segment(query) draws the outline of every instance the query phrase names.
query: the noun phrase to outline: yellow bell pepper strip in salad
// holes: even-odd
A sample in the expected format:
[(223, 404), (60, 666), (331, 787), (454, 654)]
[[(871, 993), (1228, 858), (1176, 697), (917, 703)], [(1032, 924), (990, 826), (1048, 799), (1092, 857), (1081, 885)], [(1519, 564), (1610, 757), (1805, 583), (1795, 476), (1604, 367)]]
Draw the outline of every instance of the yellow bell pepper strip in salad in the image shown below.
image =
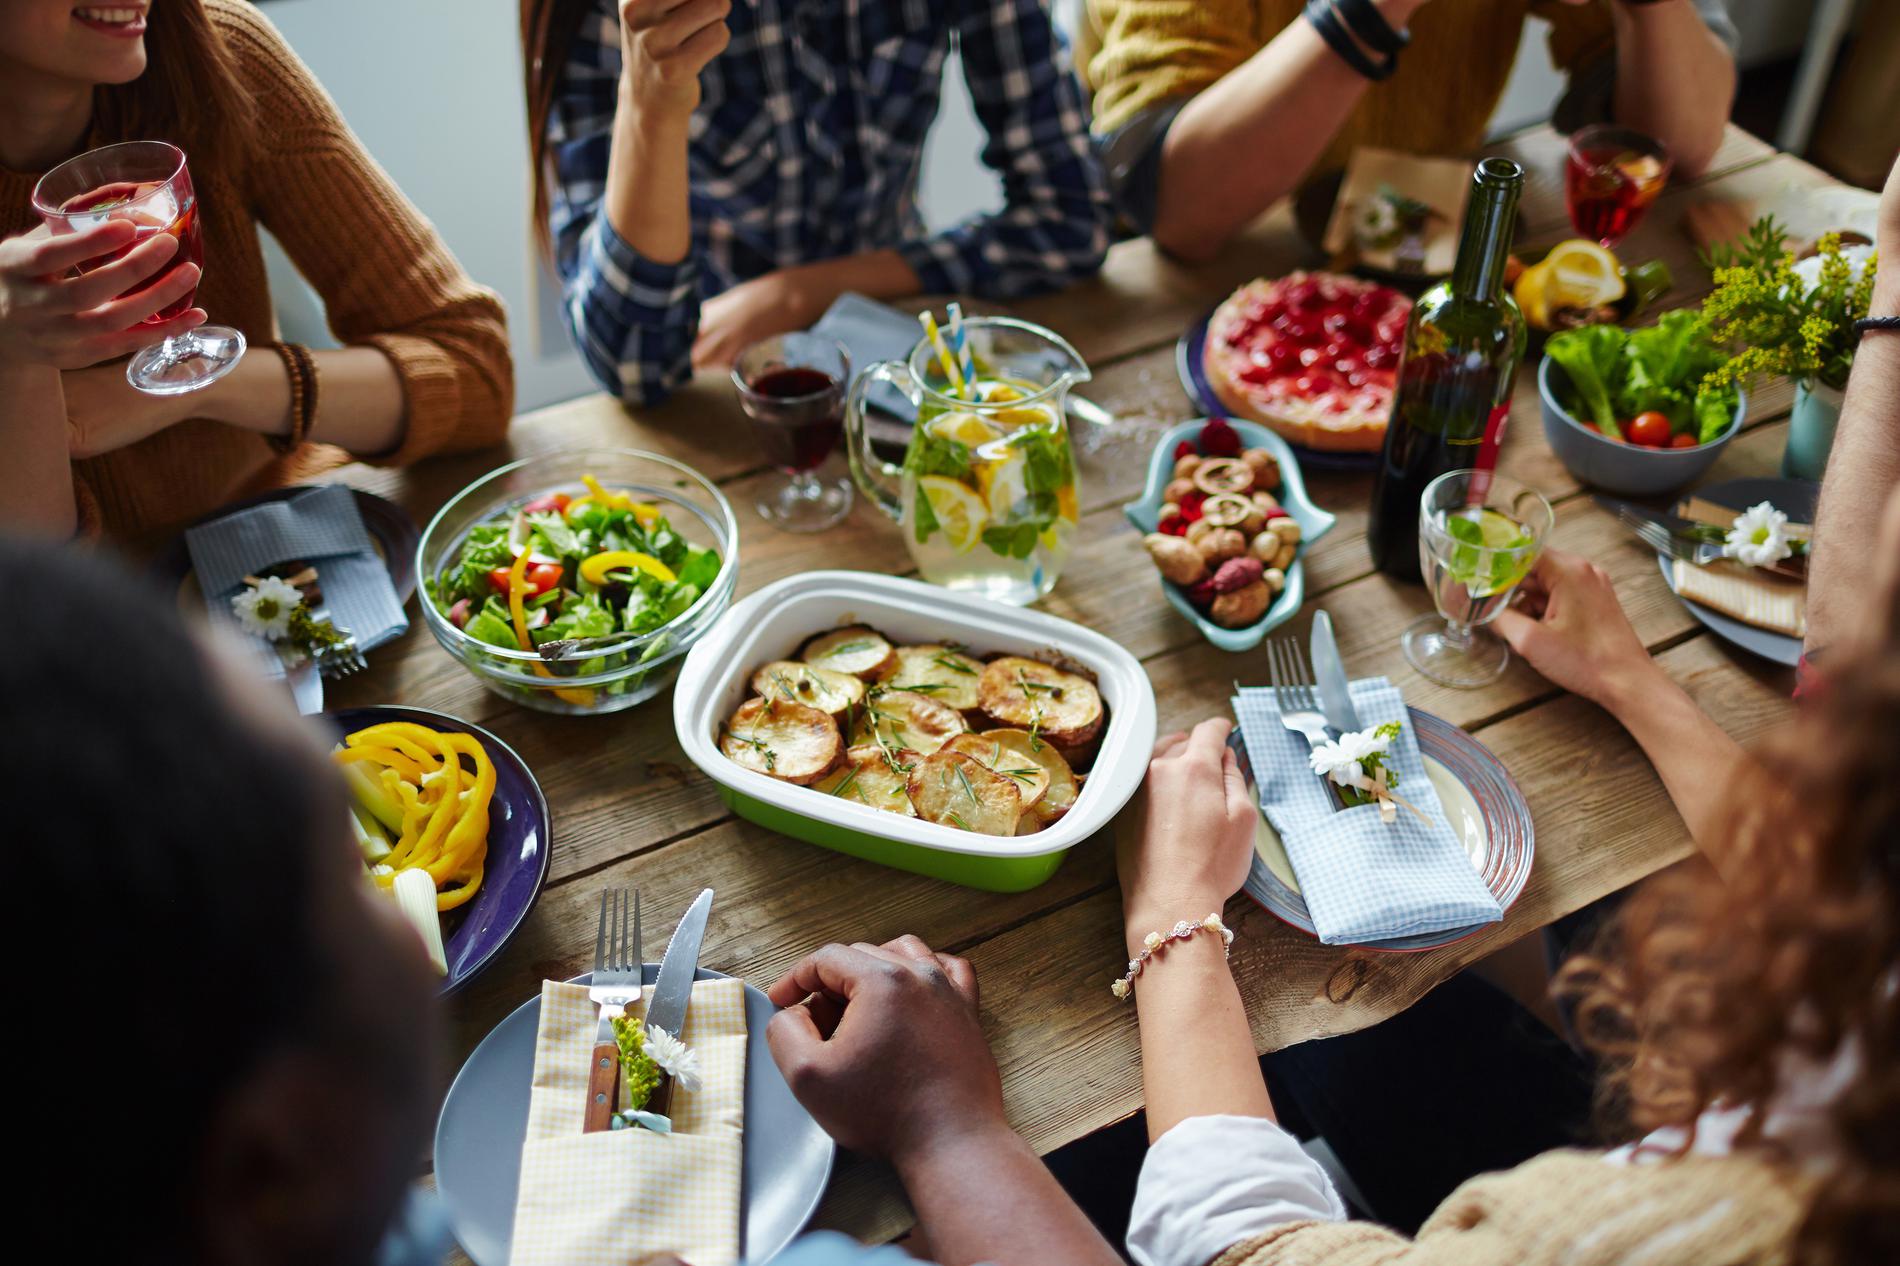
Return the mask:
[[(530, 551), (524, 550), (515, 560), (511, 570), (508, 602), (514, 631), (522, 649), (531, 649), (534, 645), (526, 620), (524, 578), (530, 558)], [(558, 698), (581, 707), (592, 707), (595, 693), (590, 689), (559, 687), (553, 692)], [(555, 675), (544, 663), (537, 659), (531, 664), (535, 674), (544, 679), (554, 679)]]
[[(424, 581), (433, 608), (470, 639), (479, 660), (482, 644), (509, 652), (532, 650), (554, 641), (575, 642), (578, 647), (549, 663), (532, 663), (535, 685), (524, 681), (520, 658), (494, 660), (502, 690), (531, 694), (551, 691), (582, 708), (638, 688), (646, 678), (639, 666), (678, 645), (662, 631), (686, 615), (721, 576), (725, 562), (718, 551), (693, 544), (658, 509), (586, 476), (577, 495), (551, 488), (501, 506), (466, 530), (448, 563)], [(569, 687), (558, 677), (607, 678), (592, 688)], [(641, 639), (625, 649), (593, 650), (613, 646), (618, 635)]]
[(659, 559), (637, 551), (615, 550), (593, 555), (582, 562), (580, 568), (582, 578), (598, 586), (608, 584), (609, 573), (616, 570), (636, 569), (667, 583), (675, 583), (679, 577)]

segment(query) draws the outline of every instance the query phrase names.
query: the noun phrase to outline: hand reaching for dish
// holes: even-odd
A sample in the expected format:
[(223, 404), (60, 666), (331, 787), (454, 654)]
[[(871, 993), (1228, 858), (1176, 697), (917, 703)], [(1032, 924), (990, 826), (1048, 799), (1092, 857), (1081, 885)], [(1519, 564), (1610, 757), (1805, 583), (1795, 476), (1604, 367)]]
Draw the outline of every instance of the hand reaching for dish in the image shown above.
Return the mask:
[(936, 952), (915, 936), (903, 936), (882, 946), (829, 944), (805, 958), (767, 991), (782, 1009), (766, 1027), (767, 1044), (796, 1097), (842, 1146), (898, 1162), (952, 1135), (992, 1128), (1006, 1129), (999, 1074), (978, 1020), (976, 976), (966, 960)]
[(1555, 684), (1615, 711), (1618, 700), (1655, 665), (1617, 599), (1607, 572), (1576, 554), (1547, 549), (1521, 586), (1519, 605), (1504, 610), (1496, 619), (1495, 630), (1536, 670)]
[(1151, 930), (1164, 929), (1181, 919), (1197, 920), (1219, 911), (1244, 882), (1251, 862), (1256, 811), (1248, 795), (1236, 758), (1226, 743), (1232, 724), (1222, 717), (1203, 721), (1189, 734), (1175, 733), (1158, 741), (1136, 812), (1126, 820), (1119, 840), (1118, 865), (1131, 944)]

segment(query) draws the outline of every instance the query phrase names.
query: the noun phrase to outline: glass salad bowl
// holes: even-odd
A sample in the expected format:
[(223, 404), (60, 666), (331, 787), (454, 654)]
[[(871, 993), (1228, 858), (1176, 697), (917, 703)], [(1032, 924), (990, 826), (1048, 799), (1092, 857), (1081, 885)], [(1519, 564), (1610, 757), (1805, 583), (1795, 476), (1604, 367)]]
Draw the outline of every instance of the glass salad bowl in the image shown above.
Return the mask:
[(501, 466), (462, 490), (433, 517), (418, 543), (417, 568), (424, 620), (437, 641), (489, 690), (528, 707), (563, 715), (590, 715), (628, 709), (656, 695), (672, 681), (686, 653), (731, 604), (738, 572), (738, 526), (726, 497), (700, 473), (670, 458), (638, 450), (591, 448), (556, 452)]

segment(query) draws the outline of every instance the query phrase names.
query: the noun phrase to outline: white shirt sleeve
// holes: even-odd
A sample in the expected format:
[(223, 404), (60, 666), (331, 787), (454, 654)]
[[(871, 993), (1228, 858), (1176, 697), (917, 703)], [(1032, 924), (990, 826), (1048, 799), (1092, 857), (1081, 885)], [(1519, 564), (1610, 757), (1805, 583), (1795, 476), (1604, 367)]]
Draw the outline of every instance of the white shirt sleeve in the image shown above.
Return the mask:
[(1283, 1128), (1262, 1118), (1223, 1115), (1187, 1118), (1152, 1144), (1142, 1166), (1130, 1219), (1126, 1248), (1137, 1266), (1203, 1266), (1234, 1245), (1286, 1222), (1309, 1220), (1345, 1221), (1348, 1212), (1324, 1171)]

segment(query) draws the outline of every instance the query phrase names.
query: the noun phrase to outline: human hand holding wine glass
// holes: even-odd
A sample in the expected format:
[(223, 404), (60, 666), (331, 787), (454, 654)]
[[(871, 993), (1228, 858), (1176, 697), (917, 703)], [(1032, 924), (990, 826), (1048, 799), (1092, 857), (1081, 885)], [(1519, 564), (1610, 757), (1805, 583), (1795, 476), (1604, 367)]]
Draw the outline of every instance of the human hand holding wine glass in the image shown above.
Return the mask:
[(132, 284), (120, 294), (121, 302), (161, 291), (168, 299), (145, 316), (144, 344), (127, 365), (126, 377), (134, 387), (155, 395), (171, 395), (197, 390), (217, 380), (234, 367), (245, 351), (244, 335), (231, 327), (193, 325), (175, 333), (159, 331), (192, 309), (202, 269), (202, 244), (198, 204), (183, 150), (163, 142), (133, 141), (94, 150), (63, 163), (44, 176), (34, 190), (33, 204), (55, 240), (80, 236), (108, 225), (129, 225), (132, 244), (77, 259), (68, 265), (89, 278), (109, 273), (146, 242), (169, 236), (176, 265), (158, 280), (119, 278)]
[[(76, 233), (56, 237), (46, 225), (21, 236), (0, 240), (0, 362), (75, 370), (126, 356), (146, 345), (154, 337), (178, 336), (205, 322), (206, 314), (188, 303), (198, 284), (199, 268), (188, 261), (173, 268), (178, 239), (162, 234), (139, 243), (135, 228), (124, 220), (108, 220)], [(81, 276), (72, 271), (84, 262), (117, 253), (120, 258)], [(143, 324), (183, 299), (185, 307), (157, 325)]]

